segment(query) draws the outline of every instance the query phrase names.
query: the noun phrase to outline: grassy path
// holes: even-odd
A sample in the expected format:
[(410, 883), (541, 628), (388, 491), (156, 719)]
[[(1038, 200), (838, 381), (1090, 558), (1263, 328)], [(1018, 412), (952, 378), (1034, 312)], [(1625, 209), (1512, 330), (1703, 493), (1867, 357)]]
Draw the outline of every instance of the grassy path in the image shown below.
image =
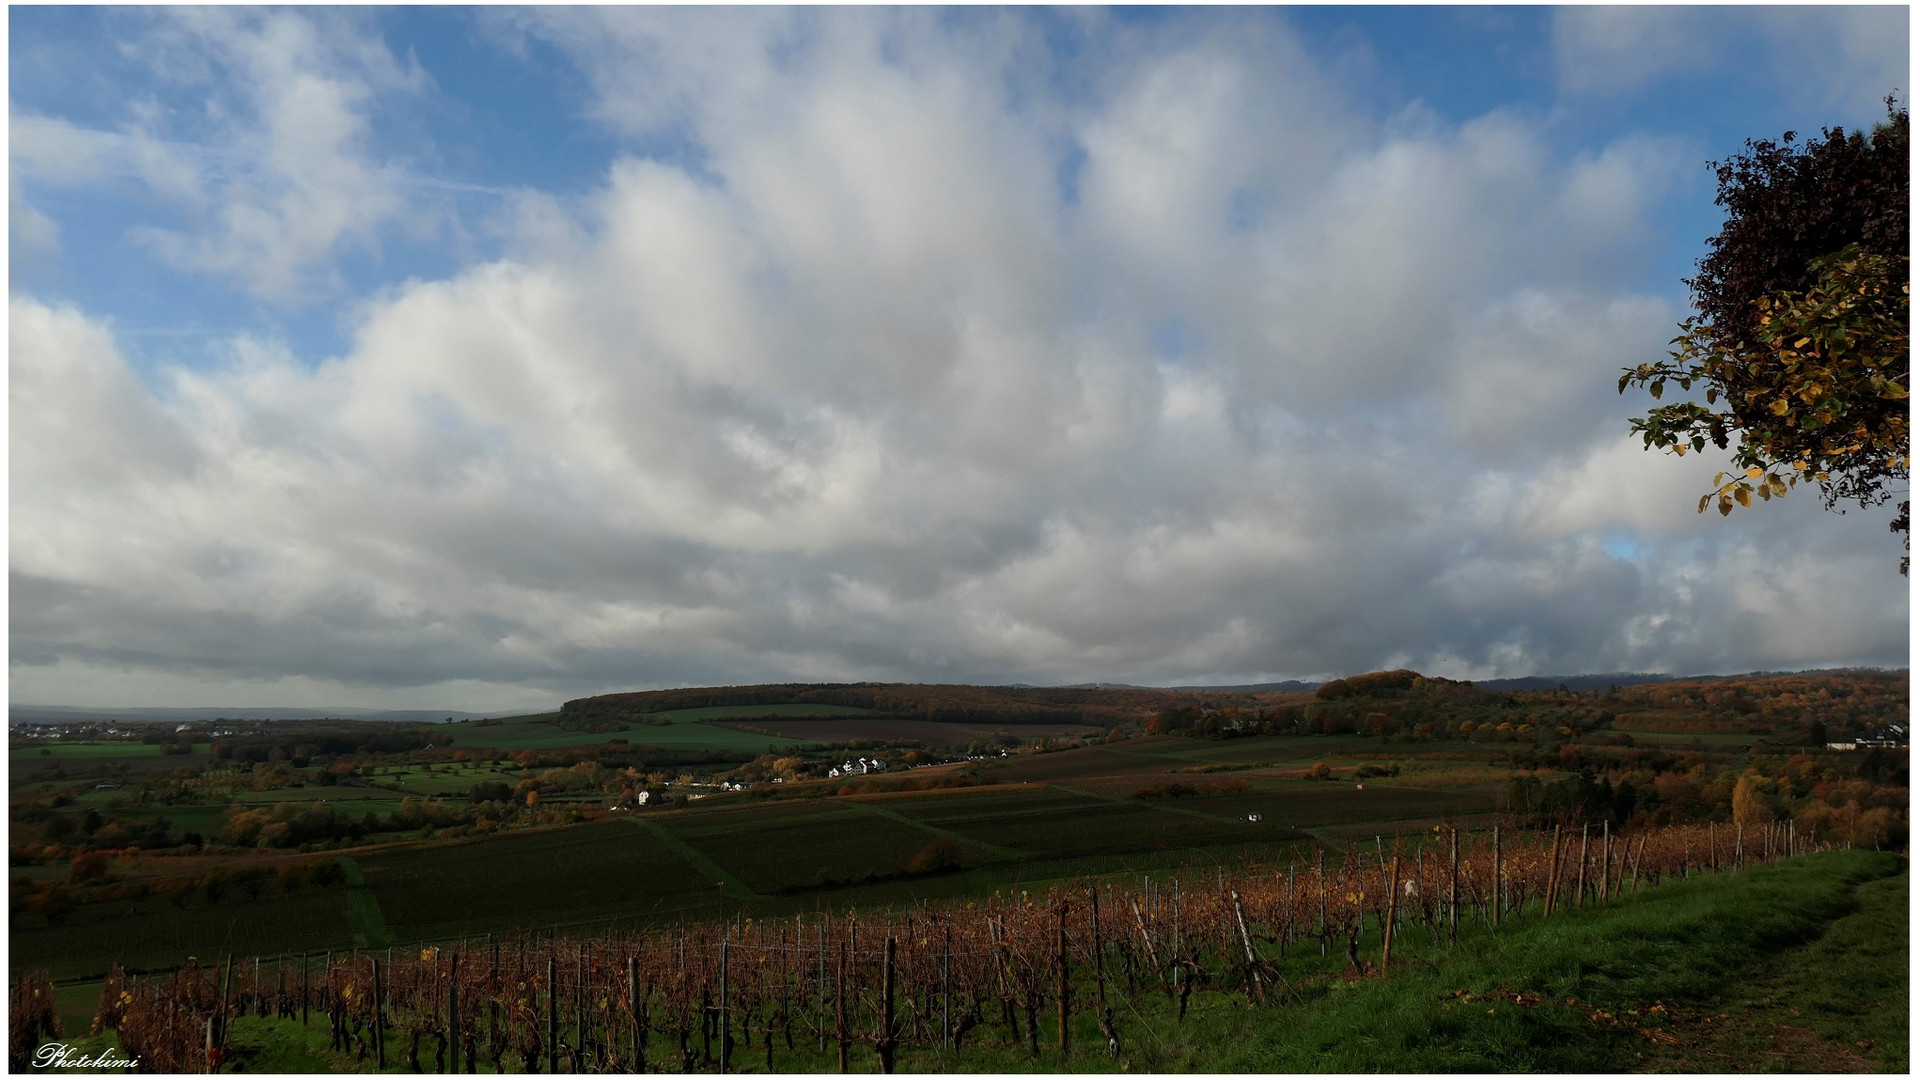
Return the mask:
[[(1178, 1063), (1181, 1071), (1507, 1072), (1832, 1070), (1847, 1067), (1848, 1047), (1817, 1045), (1800, 1036), (1801, 1052), (1774, 1055), (1734, 1032), (1722, 1052), (1700, 1036), (1733, 1018), (1735, 1001), (1755, 1005), (1749, 1032), (1805, 1022), (1816, 1037), (1814, 1018), (1790, 1016), (1824, 996), (1831, 1031), (1853, 1031), (1903, 1072), (1906, 1059), (1905, 860), (1886, 853), (1835, 852), (1732, 874), (1698, 877), (1545, 920), (1526, 916), (1495, 940), (1483, 937), (1409, 964), (1391, 979), (1324, 986), (1317, 997), (1267, 1032), (1241, 1034), (1239, 1045), (1255, 1047), (1224, 1059), (1195, 1047), (1196, 1060)], [(1876, 951), (1876, 990), (1863, 984), (1855, 968)]]
[(863, 810), (939, 837), (985, 849), (994, 852), (993, 862), (1011, 861), (1026, 857), (1026, 853), (1010, 848), (994, 844), (906, 816), (888, 808), (855, 798), (848, 801)]
[(1860, 884), (1855, 891), (1856, 911), (1831, 923), (1817, 940), (1746, 971), (1680, 1021), (1677, 1043), (1665, 1045), (1643, 1063), (1648, 1071), (1777, 1071), (1819, 1073), (1882, 1071), (1909, 1072), (1909, 873)]
[(342, 869), (346, 886), (346, 912), (356, 948), (372, 948), (391, 945), (393, 940), (385, 921), (384, 915), (356, 860), (343, 854), (337, 860)]
[(764, 898), (696, 849), (686, 843), (658, 822), (644, 816), (630, 815), (624, 819), (649, 831), (710, 881), (724, 888), (727, 894), (737, 900), (750, 901)]

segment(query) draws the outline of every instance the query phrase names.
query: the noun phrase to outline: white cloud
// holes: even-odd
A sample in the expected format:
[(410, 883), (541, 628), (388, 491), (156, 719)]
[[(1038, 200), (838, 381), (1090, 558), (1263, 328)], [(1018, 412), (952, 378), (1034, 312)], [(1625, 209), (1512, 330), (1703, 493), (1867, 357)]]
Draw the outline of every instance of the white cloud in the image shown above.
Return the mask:
[(1909, 11), (1902, 5), (1831, 7), (1716, 7), (1645, 5), (1641, 6), (1568, 6), (1555, 9), (1552, 35), (1560, 87), (1569, 93), (1609, 95), (1636, 92), (1662, 79), (1714, 73), (1730, 63), (1770, 74), (1784, 99), (1813, 102), (1843, 114), (1852, 123), (1871, 122), (1888, 92), (1909, 90)]
[(150, 97), (128, 101), (119, 131), (97, 130), (49, 116), (15, 115), (12, 120), (11, 157), (36, 183), (58, 186), (131, 182), (171, 204), (188, 219), (183, 227), (142, 224), (131, 232), (173, 266), (225, 277), (247, 292), (286, 305), (331, 295), (340, 288), (334, 260), (348, 249), (377, 252), (382, 230), (395, 224), (421, 229), (423, 210), (408, 199), (409, 179), (399, 163), (380, 159), (372, 143), (370, 113), (379, 96), (416, 93), (425, 85), (422, 72), (398, 61), (348, 14), (194, 7), (161, 13), (133, 55), (145, 60), (169, 91), (185, 87), (201, 99), (198, 109), (169, 108)]
[[(1775, 665), (1812, 654), (1807, 635), (1733, 634), (1741, 618), (1828, 626), (1830, 609), (1861, 613), (1839, 659), (1892, 660), (1906, 617), (1883, 524), (1820, 515), (1807, 497), (1721, 521), (1695, 518), (1696, 468), (1629, 445), (1616, 372), (1671, 337), (1672, 303), (1628, 289), (1671, 151), (1634, 139), (1566, 160), (1525, 116), (1378, 130), (1347, 114), (1281, 29), (1123, 42), (1072, 102), (1011, 94), (1020, 49), (996, 14), (951, 30), (915, 12), (683, 13), (650, 11), (511, 13), (574, 54), (601, 95), (593, 112), (622, 133), (683, 125), (700, 148), (697, 167), (625, 157), (577, 204), (529, 194), (515, 205), (507, 256), (362, 300), (347, 351), (323, 364), (244, 338), (202, 363), (138, 379), (107, 324), (27, 298), (13, 302), (15, 697), (105, 670), (167, 670), (169, 694), (218, 678), (262, 689), (298, 675), (307, 701), (367, 686), (382, 702), (491, 685), (568, 694), (646, 684), (802, 678), (1154, 680), (1283, 677), (1446, 662), (1482, 673)], [(285, 58), (304, 39), (224, 24), (197, 32)], [(1788, 586), (1749, 564), (1805, 569), (1814, 552), (1829, 570)], [(332, 100), (337, 146), (352, 143), (351, 93)], [(1074, 145), (1085, 148), (1076, 200), (1057, 181)], [(351, 169), (318, 185), (324, 200), (361, 182)], [(1616, 533), (1650, 555), (1609, 556)]]

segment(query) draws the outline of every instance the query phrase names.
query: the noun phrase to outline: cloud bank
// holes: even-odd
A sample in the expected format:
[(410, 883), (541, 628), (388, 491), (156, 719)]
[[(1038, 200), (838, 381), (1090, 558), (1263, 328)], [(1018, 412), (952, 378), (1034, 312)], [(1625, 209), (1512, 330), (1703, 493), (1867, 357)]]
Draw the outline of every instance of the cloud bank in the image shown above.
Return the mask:
[[(233, 701), (506, 708), (613, 688), (788, 679), (1155, 683), (1323, 676), (1403, 664), (1458, 677), (1617, 670), (1706, 671), (1905, 661), (1908, 607), (1881, 512), (1827, 515), (1809, 494), (1723, 520), (1692, 513), (1714, 463), (1650, 456), (1627, 436), (1617, 370), (1665, 349), (1682, 300), (1635, 285), (1665, 243), (1653, 220), (1691, 151), (1642, 133), (1569, 154), (1554, 148), (1549, 118), (1515, 109), (1448, 124), (1414, 109), (1383, 123), (1368, 118), (1279, 21), (1230, 15), (1170, 33), (1070, 12), (1050, 53), (1026, 15), (987, 12), (557, 10), (489, 14), (489, 35), (557, 52), (585, 82), (592, 123), (672, 152), (619, 154), (584, 199), (524, 190), (489, 223), (500, 251), (444, 277), (399, 281), (354, 301), (344, 353), (303, 357), (262, 333), (227, 337), (194, 363), (138, 363), (106, 315), (17, 292), (10, 301), (12, 690), (15, 700), (171, 704)], [(216, 21), (182, 31), (264, 87), (226, 136), (273, 180), (230, 181), (201, 234), (151, 233), (163, 259), (289, 303), (327, 278), (329, 252), (406, 214), (406, 187), (353, 147), (358, 113), (380, 96), (419, 96), (428, 77), (384, 52), (340, 45), (290, 13), (251, 27)], [(36, 121), (28, 154), (107, 152)]]

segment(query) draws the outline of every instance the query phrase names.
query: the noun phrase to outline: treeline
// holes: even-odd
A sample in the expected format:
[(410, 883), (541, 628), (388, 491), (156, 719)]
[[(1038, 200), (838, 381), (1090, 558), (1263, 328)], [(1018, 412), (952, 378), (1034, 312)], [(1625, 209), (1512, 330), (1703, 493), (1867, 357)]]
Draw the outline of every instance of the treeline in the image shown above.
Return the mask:
[(1282, 703), (1191, 701), (1163, 704), (1147, 721), (1147, 732), (1204, 736), (1362, 734), (1402, 741), (1457, 740), (1547, 745), (1572, 740), (1623, 746), (1636, 745), (1632, 732), (1615, 727), (1683, 734), (1731, 731), (1767, 735), (1781, 746), (1821, 746), (1828, 740), (1871, 733), (1908, 720), (1906, 672), (1853, 671), (1670, 682), (1600, 690), (1486, 691), (1467, 683), (1397, 669), (1324, 683), (1309, 699)]
[(792, 684), (695, 688), (613, 694), (567, 701), (561, 708), (562, 722), (592, 717), (642, 723), (650, 713), (692, 708), (794, 704), (828, 705), (877, 712), (893, 716), (946, 722), (1041, 723), (1075, 723), (1106, 727), (1142, 723), (1157, 709), (1187, 705), (1215, 707), (1231, 703), (1253, 708), (1264, 702), (1304, 698), (1297, 692), (1247, 692), (1181, 691), (1140, 688), (1059, 688), (908, 684), (855, 683), (851, 684)]
[(18, 928), (29, 917), (55, 926), (64, 923), (84, 905), (159, 900), (181, 908), (194, 901), (213, 906), (227, 899), (242, 897), (255, 902), (272, 890), (289, 894), (308, 887), (327, 889), (344, 883), (344, 871), (335, 859), (329, 858), (265, 865), (218, 867), (203, 874), (178, 874), (160, 878), (115, 879), (109, 860), (104, 853), (92, 852), (75, 857), (68, 881), (34, 881), (23, 878), (12, 881), (10, 888), (9, 923)]
[(452, 736), (423, 725), (397, 725), (392, 723), (339, 721), (331, 724), (290, 726), (269, 733), (239, 735), (213, 740), (210, 755), (217, 760), (243, 762), (289, 762), (303, 768), (311, 761), (339, 756), (406, 753), (431, 747), (451, 745)]

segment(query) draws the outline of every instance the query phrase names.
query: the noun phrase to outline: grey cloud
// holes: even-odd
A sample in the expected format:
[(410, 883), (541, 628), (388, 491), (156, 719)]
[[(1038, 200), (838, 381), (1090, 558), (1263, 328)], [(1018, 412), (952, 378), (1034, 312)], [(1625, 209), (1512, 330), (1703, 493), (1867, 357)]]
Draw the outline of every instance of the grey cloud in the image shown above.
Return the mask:
[[(101, 326), (22, 297), (14, 302), (15, 369), (43, 373), (33, 392), (81, 429), (127, 415), (107, 450), (59, 437), (14, 462), (15, 689), (82, 685), (72, 673), (127, 669), (273, 684), (297, 677), (385, 694), (584, 692), (669, 683), (851, 678), (1149, 682), (1329, 675), (1403, 662), (1458, 676), (1625, 669), (1692, 671), (1838, 661), (1897, 662), (1905, 651), (1905, 596), (1888, 587), (1897, 545), (1877, 520), (1824, 516), (1804, 495), (1724, 521), (1691, 514), (1707, 465), (1644, 454), (1629, 442), (1613, 378), (1671, 337), (1674, 299), (1632, 291), (1671, 148), (1645, 138), (1560, 158), (1533, 119), (1498, 113), (1457, 128), (1364, 125), (1277, 23), (1160, 41), (1078, 15), (1071, 32), (1094, 37), (1060, 98), (1010, 77), (1023, 46), (999, 15), (942, 27), (916, 13), (503, 13), (572, 52), (600, 93), (595, 112), (626, 131), (690, 124), (704, 152), (698, 168), (622, 158), (584, 203), (526, 202), (510, 256), (363, 301), (348, 354), (318, 365), (243, 341), (209, 367), (140, 391)], [(1077, 199), (1055, 183), (1055, 167), (1072, 144), (1087, 148)], [(101, 463), (153, 456), (168, 469), (120, 476)]]

